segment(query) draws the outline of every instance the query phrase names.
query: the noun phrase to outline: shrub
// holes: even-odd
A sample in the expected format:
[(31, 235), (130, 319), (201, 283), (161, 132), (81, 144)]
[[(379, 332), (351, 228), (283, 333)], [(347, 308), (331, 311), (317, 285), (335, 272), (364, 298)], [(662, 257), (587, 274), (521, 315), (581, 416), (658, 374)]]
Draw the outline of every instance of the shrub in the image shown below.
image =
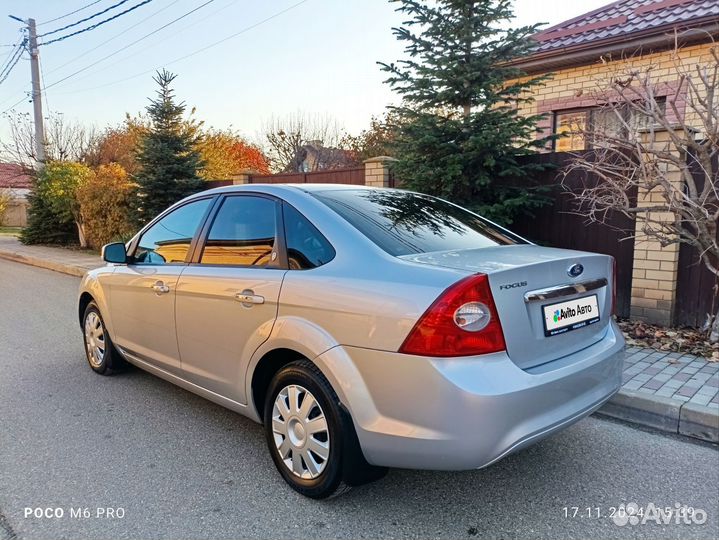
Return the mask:
[(132, 235), (133, 229), (130, 219), (131, 198), (134, 186), (124, 168), (115, 162), (107, 165), (102, 165), (97, 168), (94, 175), (81, 185), (76, 192), (78, 202), (80, 209), (80, 217), (83, 224), (88, 245), (94, 248), (98, 248), (107, 243), (114, 241), (125, 241)]
[(21, 241), (28, 244), (39, 243), (55, 243), (66, 244), (79, 241), (81, 246), (85, 246), (84, 232), (76, 196), (77, 189), (95, 174), (91, 169), (81, 163), (56, 161), (47, 163), (36, 175), (33, 181), (33, 190), (28, 198), (30, 205), (28, 216), (28, 225), (21, 234)]

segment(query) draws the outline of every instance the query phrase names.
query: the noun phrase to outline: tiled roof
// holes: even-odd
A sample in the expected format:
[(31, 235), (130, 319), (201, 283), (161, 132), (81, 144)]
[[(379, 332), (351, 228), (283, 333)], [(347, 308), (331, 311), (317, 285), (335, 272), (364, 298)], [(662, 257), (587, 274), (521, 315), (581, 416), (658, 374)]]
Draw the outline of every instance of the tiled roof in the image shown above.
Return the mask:
[(7, 163), (0, 163), (0, 188), (14, 188), (19, 189), (31, 187), (31, 177), (20, 165)]
[(588, 45), (623, 36), (629, 38), (632, 34), (658, 32), (664, 32), (673, 27), (687, 27), (696, 21), (715, 18), (719, 21), (719, 0), (620, 0), (603, 7), (542, 31), (533, 37), (538, 42), (534, 54), (549, 52), (559, 48), (563, 50), (577, 46)]

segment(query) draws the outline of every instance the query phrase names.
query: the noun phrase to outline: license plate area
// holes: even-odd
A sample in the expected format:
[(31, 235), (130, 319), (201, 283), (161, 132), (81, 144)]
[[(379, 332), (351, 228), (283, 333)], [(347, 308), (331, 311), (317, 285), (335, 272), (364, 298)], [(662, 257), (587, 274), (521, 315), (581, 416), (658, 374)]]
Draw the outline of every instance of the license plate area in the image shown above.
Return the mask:
[(592, 295), (584, 297), (542, 306), (542, 311), (544, 323), (544, 331), (545, 337), (553, 336), (581, 328), (599, 322), (600, 318), (597, 295)]

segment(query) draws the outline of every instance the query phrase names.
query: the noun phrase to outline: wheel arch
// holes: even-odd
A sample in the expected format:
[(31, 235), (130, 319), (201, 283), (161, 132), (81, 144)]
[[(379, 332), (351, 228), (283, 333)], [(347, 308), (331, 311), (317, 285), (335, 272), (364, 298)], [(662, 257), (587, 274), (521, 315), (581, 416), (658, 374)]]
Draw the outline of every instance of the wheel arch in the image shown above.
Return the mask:
[(78, 299), (78, 321), (82, 327), (82, 320), (86, 309), (90, 302), (94, 302), (98, 307), (103, 319), (106, 328), (113, 340), (115, 339), (115, 334), (111, 314), (108, 308), (108, 300), (106, 287), (103, 286), (98, 278), (100, 277), (97, 273), (105, 269), (104, 268), (89, 272), (84, 276), (80, 285)]
[(256, 419), (262, 422), (264, 401), (269, 383), (274, 375), (281, 368), (293, 361), (304, 358), (316, 365), (328, 380), (343, 402), (342, 388), (336, 388), (337, 380), (326, 365), (317, 361), (319, 356), (326, 351), (338, 345), (331, 335), (316, 325), (300, 317), (280, 317), (275, 322), (270, 337), (254, 353), (247, 367), (245, 378), (247, 402), (250, 410), (255, 413)]
[(263, 423), (263, 412), (264, 404), (270, 382), (276, 373), (286, 365), (296, 360), (305, 359), (309, 360), (302, 354), (295, 350), (287, 348), (277, 348), (269, 351), (262, 356), (258, 361), (252, 373), (250, 388), (250, 399), (256, 413), (261, 423)]
[(82, 328), (84, 314), (87, 307), (90, 303), (95, 301), (94, 297), (87, 291), (83, 291), (80, 296), (78, 302), (78, 321)]

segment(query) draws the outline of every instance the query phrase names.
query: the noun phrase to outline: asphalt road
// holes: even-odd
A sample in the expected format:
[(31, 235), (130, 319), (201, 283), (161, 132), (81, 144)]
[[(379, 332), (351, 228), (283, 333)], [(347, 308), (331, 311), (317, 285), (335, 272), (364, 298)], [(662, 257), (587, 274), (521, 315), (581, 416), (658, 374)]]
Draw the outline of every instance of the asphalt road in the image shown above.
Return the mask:
[[(592, 417), (486, 470), (456, 473), (393, 470), (382, 480), (326, 502), (304, 499), (284, 485), (268, 455), (259, 425), (137, 369), (114, 377), (97, 376), (86, 366), (76, 314), (76, 278), (0, 260), (0, 539), (69, 538), (715, 538), (719, 537), (719, 453), (715, 447)], [(660, 525), (655, 523), (617, 525), (609, 516), (613, 509), (630, 502), (661, 507), (685, 505), (706, 511), (706, 523)], [(53, 517), (25, 516), (26, 509), (50, 508)], [(113, 510), (113, 518), (98, 516), (98, 508)], [(72, 511), (87, 508), (89, 517), (73, 516)]]

